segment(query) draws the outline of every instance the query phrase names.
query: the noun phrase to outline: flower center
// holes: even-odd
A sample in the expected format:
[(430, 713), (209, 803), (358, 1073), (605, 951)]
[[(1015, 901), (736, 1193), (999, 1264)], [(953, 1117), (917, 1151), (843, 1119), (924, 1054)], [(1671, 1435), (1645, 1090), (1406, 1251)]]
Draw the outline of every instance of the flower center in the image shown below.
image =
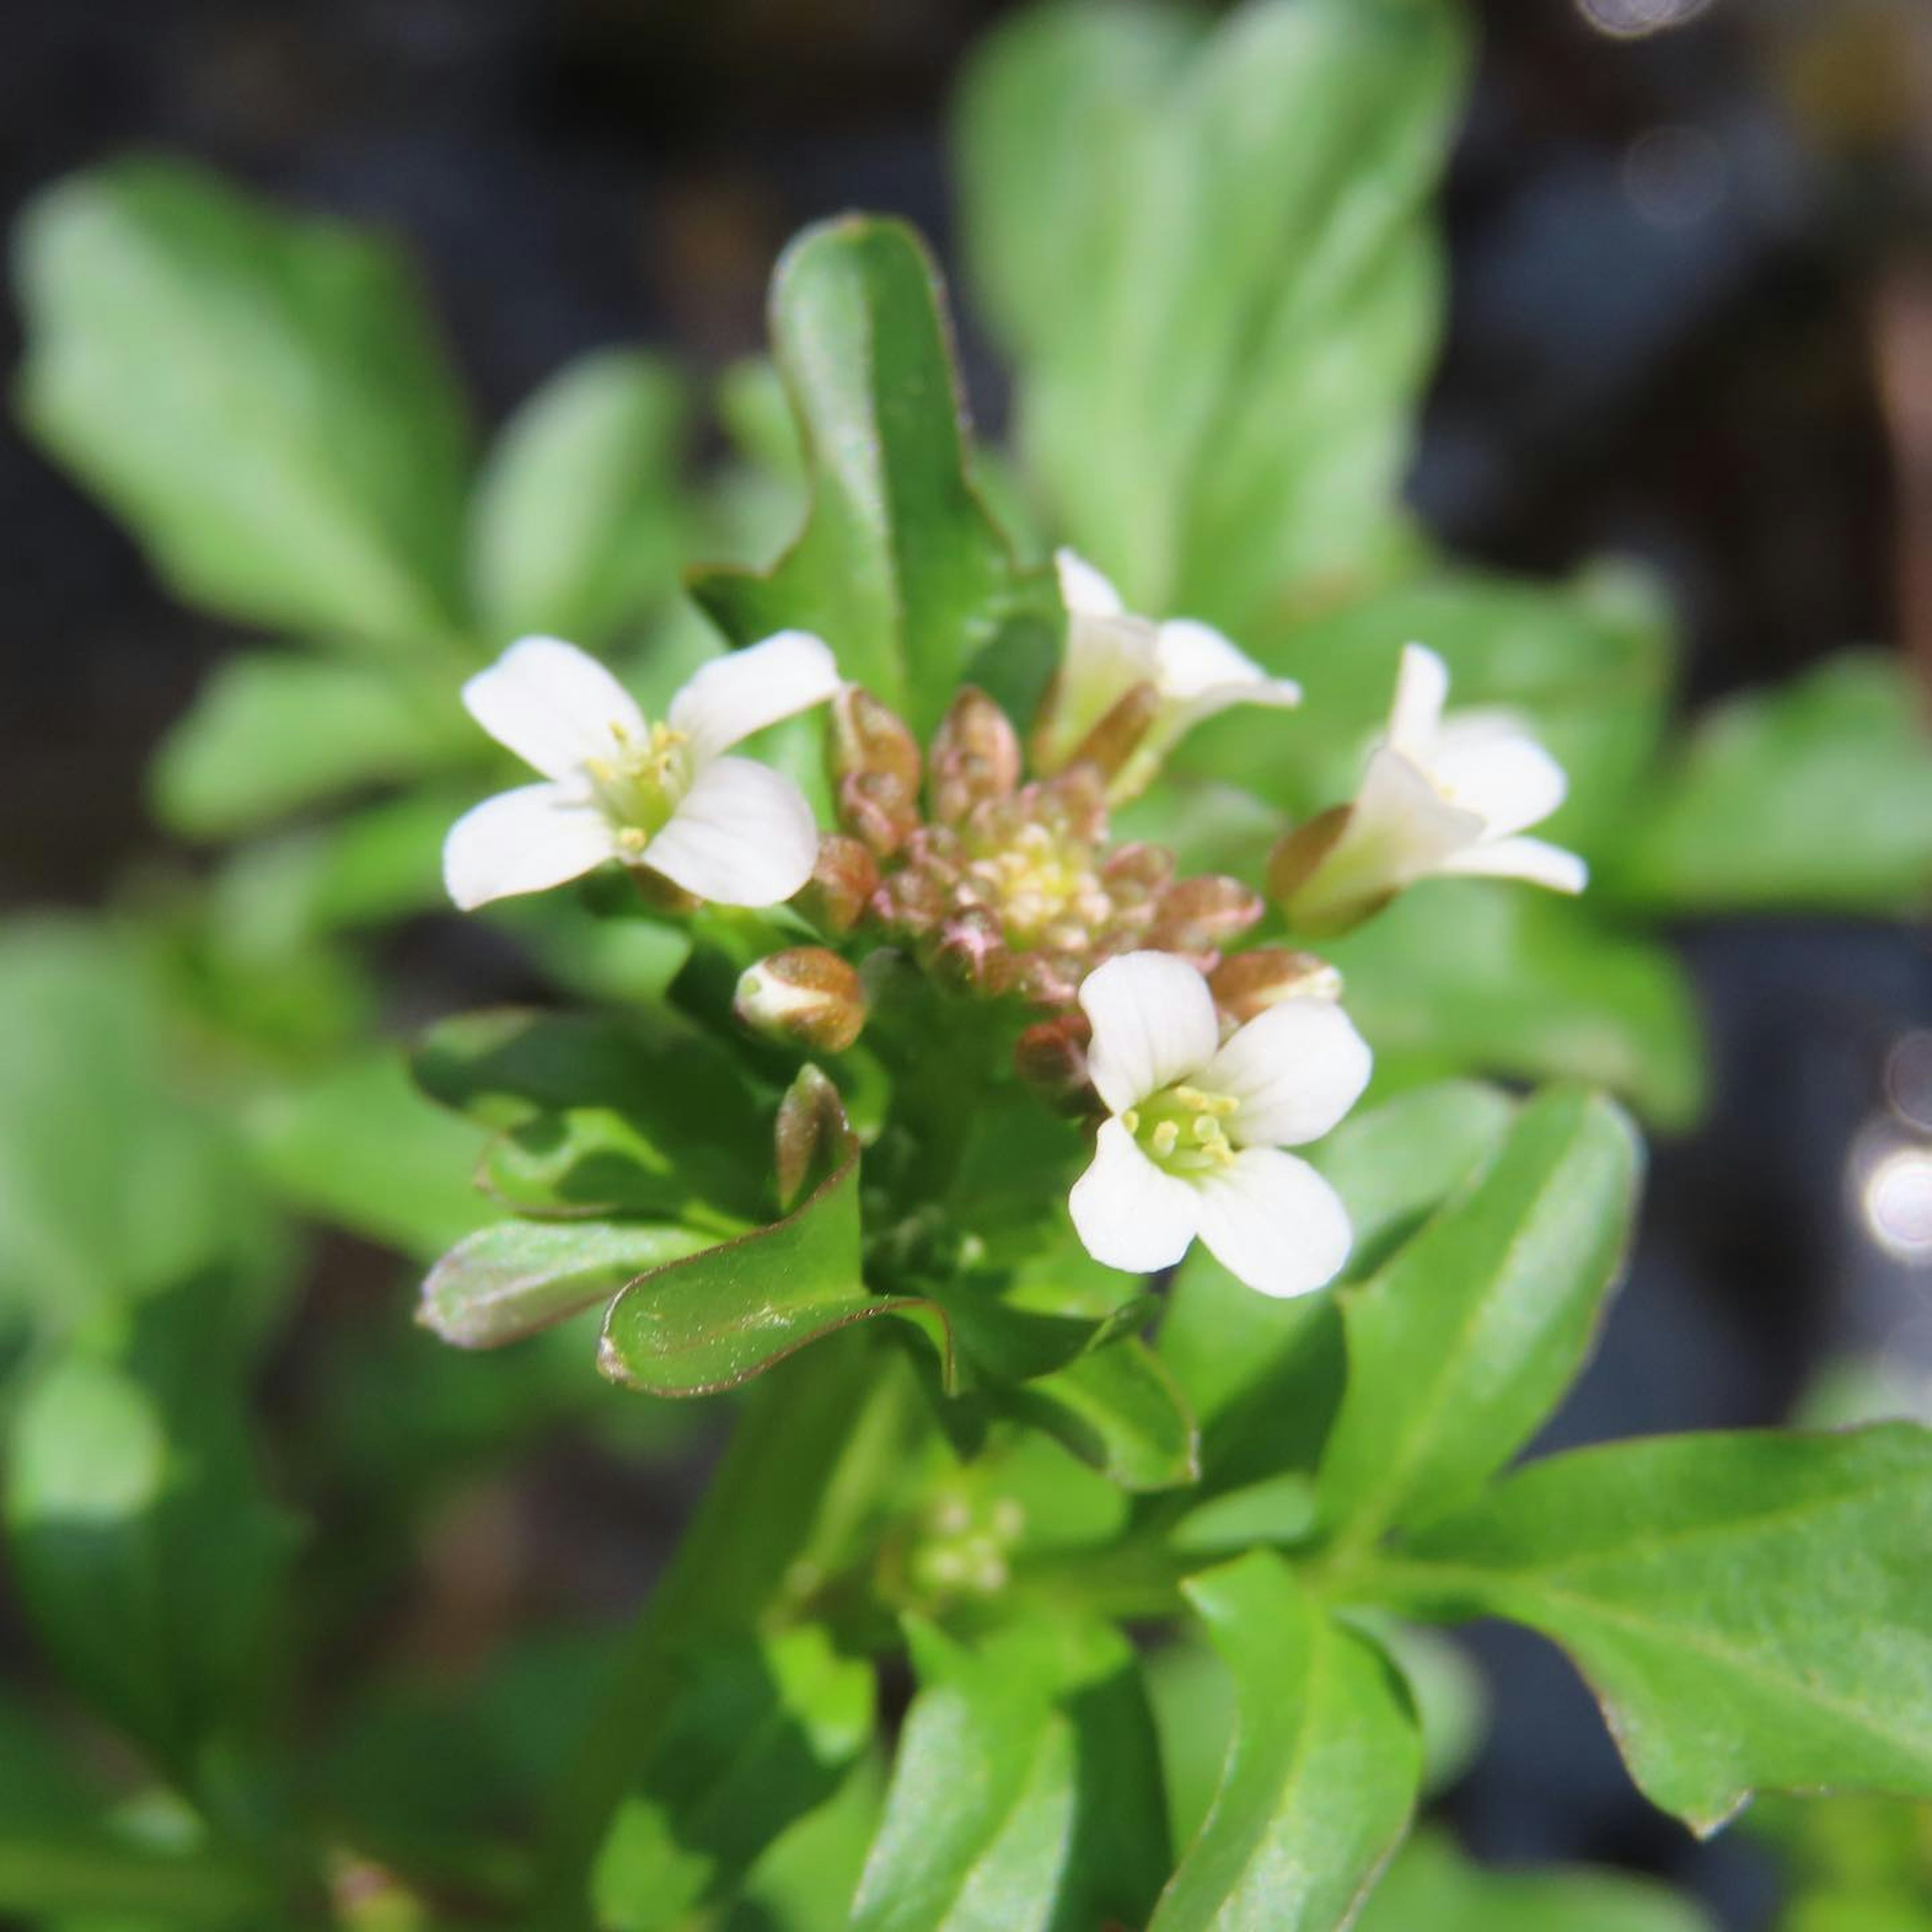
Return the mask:
[(641, 854), (652, 838), (670, 819), (691, 780), (690, 760), (684, 748), (688, 735), (662, 723), (652, 723), (641, 736), (618, 721), (609, 725), (614, 746), (610, 756), (586, 759), (584, 767), (598, 805), (616, 828), (620, 844), (631, 854)]
[(1120, 1116), (1121, 1121), (1148, 1156), (1166, 1172), (1183, 1178), (1195, 1178), (1231, 1165), (1235, 1154), (1223, 1123), (1238, 1109), (1239, 1102), (1233, 1096), (1210, 1093), (1184, 1082), (1161, 1090)]

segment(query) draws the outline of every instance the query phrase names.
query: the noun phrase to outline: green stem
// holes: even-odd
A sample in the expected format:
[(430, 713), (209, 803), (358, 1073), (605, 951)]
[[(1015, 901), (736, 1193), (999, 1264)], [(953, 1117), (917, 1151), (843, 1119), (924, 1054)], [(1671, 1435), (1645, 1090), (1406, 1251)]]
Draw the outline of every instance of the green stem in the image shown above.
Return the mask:
[(588, 1923), (587, 1880), (591, 1865), (634, 1774), (650, 1753), (680, 1678), (682, 1651), (694, 1640), (755, 1631), (806, 1584), (835, 1534), (842, 1538), (900, 1465), (876, 1451), (881, 1407), (899, 1412), (901, 1384), (868, 1335), (854, 1333), (832, 1336), (763, 1378), (751, 1390), (726, 1453), (670, 1565), (633, 1628), (625, 1658), (595, 1724), (557, 1786), (530, 1924), (534, 1932), (560, 1932)]

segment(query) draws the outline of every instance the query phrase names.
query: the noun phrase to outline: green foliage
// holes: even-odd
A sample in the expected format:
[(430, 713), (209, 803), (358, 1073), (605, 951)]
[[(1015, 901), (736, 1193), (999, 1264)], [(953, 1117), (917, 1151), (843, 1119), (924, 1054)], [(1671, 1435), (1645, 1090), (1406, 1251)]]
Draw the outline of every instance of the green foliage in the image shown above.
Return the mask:
[(1040, 573), (1022, 572), (974, 494), (966, 473), (963, 418), (938, 272), (914, 232), (896, 222), (852, 216), (810, 230), (790, 245), (775, 274), (772, 308), (775, 350), (805, 437), (812, 483), (811, 511), (800, 538), (769, 573), (707, 571), (692, 578), (692, 594), (734, 644), (745, 645), (790, 627), (835, 639), (841, 668), (926, 734), (933, 729), (962, 676), (997, 685), (1001, 661), (1022, 651), (1042, 656), (1058, 617), (1054, 595)]
[(469, 456), (464, 411), (410, 274), (390, 244), (322, 220), (290, 221), (201, 170), (176, 161), (120, 162), (56, 185), (32, 207), (17, 235), (18, 268), (31, 340), (19, 404), (32, 432), (140, 536), (155, 566), (183, 597), (240, 621), (354, 646), (421, 656), (445, 649), (460, 626), (460, 545)]

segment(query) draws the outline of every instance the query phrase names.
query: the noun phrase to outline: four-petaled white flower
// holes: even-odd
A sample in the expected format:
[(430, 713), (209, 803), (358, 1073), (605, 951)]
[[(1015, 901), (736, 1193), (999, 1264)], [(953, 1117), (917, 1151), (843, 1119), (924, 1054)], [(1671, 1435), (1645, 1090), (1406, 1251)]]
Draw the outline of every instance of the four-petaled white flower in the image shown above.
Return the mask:
[(1579, 856), (1522, 833), (1557, 809), (1567, 793), (1563, 769), (1510, 712), (1479, 708), (1443, 716), (1450, 678), (1436, 652), (1412, 643), (1402, 652), (1393, 709), (1385, 733), (1371, 750), (1356, 799), (1292, 834), (1278, 850), (1270, 880), (1297, 927), (1316, 934), (1353, 924), (1402, 889), (1431, 874), (1479, 874), (1522, 879), (1568, 893), (1580, 892), (1587, 882), (1587, 867)]
[(1246, 703), (1287, 708), (1300, 702), (1300, 687), (1289, 680), (1273, 678), (1213, 626), (1185, 617), (1157, 623), (1127, 612), (1114, 588), (1100, 572), (1067, 549), (1056, 556), (1061, 598), (1069, 617), (1062, 664), (1034, 744), (1036, 763), (1041, 770), (1055, 770), (1070, 760), (1096, 725), (1132, 690), (1143, 684), (1152, 686), (1158, 705), (1147, 734), (1112, 782), (1115, 800), (1132, 796), (1150, 782), (1169, 748), (1196, 724), (1232, 706)]
[(1313, 1291), (1334, 1279), (1346, 1259), (1353, 1237), (1346, 1210), (1329, 1184), (1305, 1162), (1281, 1150), (1323, 1136), (1342, 1119), (1367, 1084), (1370, 1051), (1336, 1004), (1320, 998), (1292, 998), (1267, 1009), (1222, 1042), (1208, 983), (1193, 965), (1174, 955), (1146, 950), (1103, 962), (1084, 980), (1078, 997), (1092, 1027), (1088, 1071), (1110, 1117), (1100, 1127), (1094, 1160), (1072, 1190), (1069, 1208), (1087, 1251), (1106, 1265), (1148, 1273), (1178, 1262), (1196, 1235), (1234, 1276), (1262, 1294), (1283, 1298)]
[(722, 754), (752, 733), (832, 697), (842, 683), (830, 650), (809, 634), (789, 631), (705, 664), (670, 700), (666, 722), (653, 723), (603, 665), (569, 644), (542, 636), (523, 639), (464, 686), (463, 702), (485, 730), (543, 775), (545, 781), (490, 797), (458, 820), (445, 842), (444, 880), (460, 908), (556, 885), (612, 860), (646, 866), (699, 898), (730, 905), (763, 908), (788, 899), (807, 882), (817, 852), (818, 832), (810, 805), (791, 779), (754, 760)]

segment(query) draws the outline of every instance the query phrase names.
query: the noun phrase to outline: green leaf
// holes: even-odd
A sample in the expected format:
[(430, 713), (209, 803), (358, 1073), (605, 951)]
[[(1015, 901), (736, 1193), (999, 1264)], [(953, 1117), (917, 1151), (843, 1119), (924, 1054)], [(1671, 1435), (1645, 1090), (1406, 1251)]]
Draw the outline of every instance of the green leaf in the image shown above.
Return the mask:
[(1843, 1786), (1932, 1796), (1932, 1600), (1925, 1588), (1925, 1550), (1932, 1545), (1932, 1432), (1894, 1424), (1834, 1437), (1750, 1432), (1665, 1438), (1605, 1446), (1551, 1458), (1514, 1477), (1460, 1515), (1430, 1527), (1376, 1570), (1374, 1594), (1424, 1616), (1498, 1615), (1530, 1625), (1563, 1646), (1592, 1685), (1632, 1776), (1651, 1800), (1707, 1834), (1722, 1826), (1756, 1789)]
[[(1312, 1472), (1340, 1394), (1343, 1376), (1341, 1331), (1332, 1296), (1276, 1301), (1246, 1288), (1197, 1244), (1172, 1283), (1158, 1349), (1202, 1422), (1204, 1486), (1210, 1493), (1255, 1482), (1284, 1469)], [(1435, 1206), (1463, 1182), (1501, 1141), (1514, 1114), (1514, 1106), (1497, 1090), (1471, 1082), (1448, 1082), (1416, 1090), (1354, 1115), (1308, 1153), (1312, 1162), (1336, 1187), (1348, 1211), (1355, 1238), (1345, 1282), (1378, 1265)]]
[(1131, 607), (1156, 615), (1194, 614), (1235, 628), (1373, 568), (1392, 514), (1440, 302), (1437, 251), (1421, 220), (1458, 106), (1465, 57), (1454, 11), (1431, 0), (1276, 0), (1240, 9), (1182, 61), (1190, 26), (1136, 14), (1102, 22), (1066, 10), (1023, 18), (970, 71), (958, 125), (970, 249), (1020, 363), (1020, 441), (1068, 538), (1118, 580)]
[(248, 1433), (242, 1336), (233, 1282), (212, 1272), (170, 1292), (108, 1312), (30, 1381), (14, 1420), (4, 1494), (11, 1564), (22, 1601), (47, 1652), (75, 1688), (178, 1775), (200, 1745), (247, 1709), (256, 1694), (280, 1603), (278, 1586), (292, 1539), (260, 1489)]
[(1400, 1682), (1385, 1658), (1360, 1636), (1330, 1621), (1278, 1557), (1258, 1552), (1194, 1577), (1185, 1586), (1235, 1679), (1237, 1730), (1213, 1807), (1163, 1892), (1148, 1932), (1230, 1932), (1260, 1926), (1283, 1932), (1340, 1932), (1407, 1828), (1422, 1768), (1420, 1736)]
[(587, 356), (565, 368), (526, 400), (499, 434), (478, 482), (470, 530), (470, 572), (477, 605), (491, 640), (502, 644), (531, 632), (561, 636), (596, 651), (674, 596), (687, 538), (680, 468), (689, 410), (684, 383), (666, 360), (644, 352), (608, 350)]
[(512, 1220), (492, 1223), (465, 1237), (438, 1261), (424, 1282), (418, 1319), (443, 1340), (466, 1348), (489, 1348), (518, 1340), (610, 1298), (628, 1282), (706, 1248), (716, 1237), (682, 1227), (645, 1222), (590, 1221), (539, 1222)]
[(18, 235), (18, 270), (29, 340), (19, 403), (31, 432), (132, 528), (159, 571), (183, 598), (248, 623), (384, 646), (423, 648), (449, 639), (460, 623), (458, 560), (467, 463), (462, 406), (409, 269), (391, 245), (329, 221), (291, 219), (189, 164), (146, 159), (116, 164), (57, 184), (31, 206)]
[(994, 1631), (970, 1650), (926, 1625), (911, 1627), (914, 1657), (921, 1684), (902, 1730), (883, 1820), (852, 1907), (851, 1932), (959, 1932), (998, 1925), (1007, 1932), (1084, 1932), (1108, 1922), (1140, 1924), (1168, 1864), (1156, 1743), (1132, 1650), (1118, 1634), (1102, 1627), (1057, 1623), (1042, 1617)]
[(1520, 716), (1562, 766), (1570, 782), (1567, 800), (1538, 832), (1588, 856), (1618, 851), (1628, 839), (1634, 797), (1646, 784), (1666, 723), (1674, 638), (1671, 610), (1652, 580), (1628, 566), (1597, 566), (1558, 584), (1444, 567), (1296, 625), (1264, 626), (1241, 640), (1269, 669), (1301, 682), (1304, 702), (1293, 712), (1229, 711), (1188, 736), (1176, 754), (1181, 770), (1205, 779), (1240, 785), (1298, 819), (1352, 796), (1369, 745), (1386, 725), (1402, 644), (1418, 640), (1438, 652), (1450, 670), (1450, 710), (1502, 707)]
[(1701, 1031), (1683, 968), (1668, 947), (1606, 926), (1590, 904), (1520, 884), (1443, 878), (1424, 881), (1402, 894), (1382, 914), (1324, 949), (1346, 974), (1350, 1014), (1376, 1047), (1378, 1074), (1385, 1082), (1452, 1071), (1480, 1072), (1528, 1079), (1570, 1078), (1613, 1090), (1660, 1126), (1687, 1126), (1702, 1106), (1704, 1073)]
[(245, 1124), (258, 1168), (286, 1202), (302, 1211), (422, 1259), (430, 1258), (494, 1216), (490, 1204), (476, 1190), (475, 1176), (487, 1136), (434, 1106), (411, 1084), (400, 1054), (380, 1049), (346, 1059), (313, 1080), (264, 1096), (249, 1109)]
[(243, 833), (336, 794), (476, 762), (479, 747), (458, 706), (454, 687), (417, 691), (379, 667), (285, 653), (248, 652), (225, 660), (214, 669), (194, 706), (164, 739), (152, 773), (156, 812), (170, 828), (187, 837), (213, 840)]
[(598, 1924), (617, 1932), (673, 1932), (730, 1884), (784, 1829), (829, 1797), (872, 1734), (873, 1673), (865, 1663), (839, 1657), (824, 1630), (808, 1625), (734, 1649), (703, 1652), (688, 1660), (679, 1696), (607, 1834), (592, 1874), (592, 1894)]
[(1160, 1358), (1136, 1336), (1129, 1336), (1094, 1347), (1065, 1367), (1011, 1390), (1000, 1405), (1004, 1412), (1045, 1430), (1122, 1487), (1132, 1491), (1159, 1491), (1193, 1483), (1199, 1476), (1199, 1434), (1192, 1413)]
[(443, 1021), (425, 1035), (412, 1061), (416, 1080), (434, 1100), (508, 1137), (496, 1166), (520, 1206), (535, 1205), (542, 1195), (559, 1211), (581, 1214), (620, 1202), (628, 1211), (736, 1229), (758, 1213), (769, 1164), (769, 1130), (734, 1061), (724, 1046), (662, 1012), (634, 1016), (628, 1024), (601, 1018), (501, 1008)]
[(1460, 1503), (1533, 1436), (1581, 1370), (1622, 1261), (1634, 1215), (1640, 1148), (1627, 1118), (1610, 1103), (1586, 1093), (1557, 1090), (1526, 1106), (1498, 1150), (1471, 1183), (1367, 1282), (1341, 1296), (1348, 1353), (1347, 1390), (1322, 1460), (1318, 1486), (1322, 1525), (1346, 1544), (1366, 1544), (1391, 1523), (1418, 1523)]
[(1778, 690), (1749, 694), (1718, 706), (1702, 718), (1641, 818), (1628, 860), (1612, 878), (1612, 889), (1666, 911), (1784, 908), (1898, 915), (1923, 904), (1932, 886), (1932, 738), (1925, 725), (1923, 684), (1901, 656), (1842, 654)]
[(915, 232), (897, 221), (852, 215), (808, 230), (781, 258), (772, 289), (773, 348), (805, 436), (812, 481), (812, 506), (803, 532), (769, 573), (710, 568), (692, 577), (692, 593), (735, 645), (744, 646), (788, 627), (814, 631), (833, 644), (843, 674), (866, 686), (926, 736), (937, 724), (958, 684), (980, 660), (1023, 656), (1042, 676), (1058, 636), (1058, 608), (1049, 583), (1021, 571), (967, 481), (964, 421), (938, 272)]
[(0, 1328), (16, 1314), (64, 1330), (126, 1297), (154, 1292), (225, 1258), (261, 1258), (272, 1234), (232, 1135), (196, 1104), (178, 1074), (173, 1041), (155, 977), (130, 938), (106, 926), (51, 919), (16, 923), (0, 940), (0, 1005), (16, 1022), (0, 1064)]
[(1694, 1904), (1655, 1882), (1620, 1872), (1573, 1867), (1536, 1870), (1484, 1869), (1464, 1857), (1448, 1839), (1437, 1832), (1420, 1833), (1405, 1846), (1370, 1898), (1355, 1932), (1709, 1932), (1709, 1922)]

